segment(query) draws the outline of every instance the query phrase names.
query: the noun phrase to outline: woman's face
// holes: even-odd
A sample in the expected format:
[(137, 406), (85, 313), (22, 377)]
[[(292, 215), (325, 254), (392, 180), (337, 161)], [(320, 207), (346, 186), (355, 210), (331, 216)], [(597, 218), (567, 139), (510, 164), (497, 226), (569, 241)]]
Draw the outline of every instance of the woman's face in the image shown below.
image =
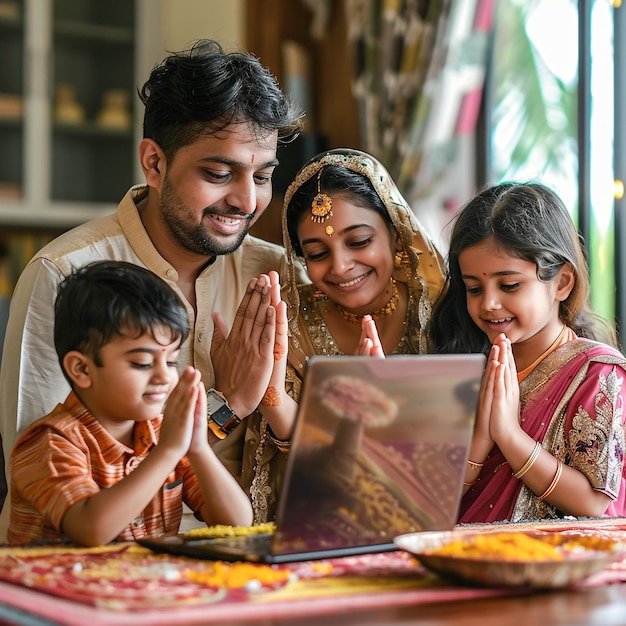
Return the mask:
[(389, 299), (389, 286), (394, 264), (395, 251), (401, 248), (399, 237), (392, 232), (379, 213), (374, 210), (356, 205), (347, 196), (331, 194), (333, 215), (321, 223), (313, 222), (309, 210), (302, 216), (297, 230), (297, 234), (304, 256), (308, 273), (314, 285), (342, 307), (357, 314), (371, 313), (386, 305)]

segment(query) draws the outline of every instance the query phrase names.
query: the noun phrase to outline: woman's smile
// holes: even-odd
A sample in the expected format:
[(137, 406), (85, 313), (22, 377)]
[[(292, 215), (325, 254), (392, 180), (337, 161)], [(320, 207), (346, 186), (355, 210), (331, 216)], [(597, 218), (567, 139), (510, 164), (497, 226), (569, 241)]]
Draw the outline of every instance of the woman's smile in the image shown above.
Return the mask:
[(364, 280), (371, 274), (373, 270), (371, 270), (345, 282), (331, 282), (332, 285), (340, 289), (345, 290), (353, 290), (354, 287), (359, 288)]

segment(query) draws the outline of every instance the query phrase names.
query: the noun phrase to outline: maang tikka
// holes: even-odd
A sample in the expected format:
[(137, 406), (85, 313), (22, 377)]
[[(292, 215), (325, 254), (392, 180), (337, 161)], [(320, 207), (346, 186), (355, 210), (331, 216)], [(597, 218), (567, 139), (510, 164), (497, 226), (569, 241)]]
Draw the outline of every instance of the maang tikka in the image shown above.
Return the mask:
[[(329, 195), (320, 191), (320, 180), (323, 168), (319, 170), (317, 181), (317, 193), (311, 204), (311, 220), (317, 223), (322, 223), (328, 219), (333, 215), (332, 208), (332, 201)], [(331, 235), (332, 231), (329, 233), (327, 228), (327, 234)]]

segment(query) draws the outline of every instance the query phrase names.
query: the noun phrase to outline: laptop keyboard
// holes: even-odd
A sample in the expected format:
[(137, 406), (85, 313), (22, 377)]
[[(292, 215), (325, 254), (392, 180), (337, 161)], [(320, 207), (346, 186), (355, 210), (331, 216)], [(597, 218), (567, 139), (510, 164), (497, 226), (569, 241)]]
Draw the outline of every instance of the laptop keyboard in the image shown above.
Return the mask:
[(188, 540), (187, 543), (191, 545), (206, 546), (226, 546), (237, 549), (241, 549), (256, 554), (269, 554), (271, 549), (273, 534), (269, 533), (263, 534), (256, 534), (240, 536), (234, 536), (197, 539)]

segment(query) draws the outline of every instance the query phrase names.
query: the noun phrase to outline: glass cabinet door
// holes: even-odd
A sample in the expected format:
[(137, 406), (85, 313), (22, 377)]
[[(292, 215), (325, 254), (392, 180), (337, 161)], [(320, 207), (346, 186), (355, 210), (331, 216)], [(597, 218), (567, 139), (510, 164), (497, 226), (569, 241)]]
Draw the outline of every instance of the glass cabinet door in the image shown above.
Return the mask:
[(0, 5), (0, 171), (0, 202), (20, 200), (23, 192), (24, 98), (24, 45), (25, 37), (23, 13), (24, 8), (22, 0), (1, 0)]
[(50, 193), (52, 201), (100, 203), (117, 203), (132, 184), (133, 169), (136, 158), (133, 140), (133, 107), (137, 99), (135, 80), (135, 2), (127, 0), (54, 0), (52, 19), (52, 64), (51, 93)]

